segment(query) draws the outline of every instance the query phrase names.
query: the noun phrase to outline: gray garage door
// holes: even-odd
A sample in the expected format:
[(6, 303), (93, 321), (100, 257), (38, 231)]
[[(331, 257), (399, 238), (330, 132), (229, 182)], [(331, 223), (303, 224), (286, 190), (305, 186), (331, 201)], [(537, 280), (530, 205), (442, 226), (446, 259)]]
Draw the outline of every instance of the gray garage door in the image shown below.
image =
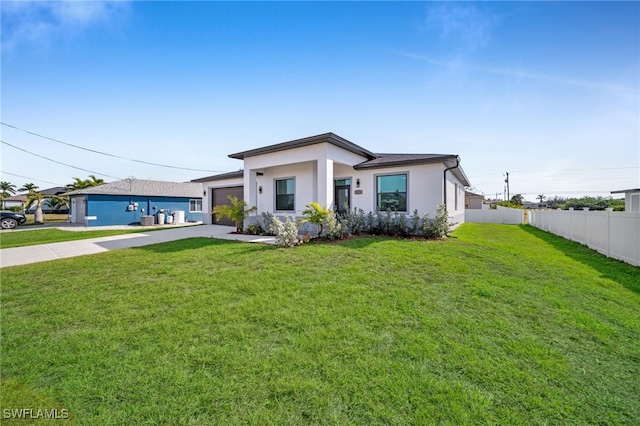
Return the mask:
[[(212, 208), (218, 205), (226, 205), (230, 204), (230, 203), (227, 197), (228, 195), (232, 195), (236, 196), (239, 200), (243, 200), (243, 185), (234, 187), (216, 188), (212, 190)], [(212, 217), (212, 223), (222, 225), (235, 226), (234, 222), (226, 218), (222, 218), (218, 221), (216, 221), (216, 217), (214, 214)]]

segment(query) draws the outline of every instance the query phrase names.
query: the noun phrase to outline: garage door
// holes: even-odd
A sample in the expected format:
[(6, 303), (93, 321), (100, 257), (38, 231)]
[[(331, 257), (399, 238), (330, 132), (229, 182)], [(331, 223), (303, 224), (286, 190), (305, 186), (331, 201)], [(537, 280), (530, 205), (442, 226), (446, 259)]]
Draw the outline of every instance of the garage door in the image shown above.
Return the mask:
[[(220, 205), (226, 205), (230, 204), (230, 203), (227, 197), (228, 195), (232, 195), (236, 196), (239, 200), (243, 200), (243, 186), (235, 186), (237, 187), (214, 188), (212, 191), (212, 204), (211, 208)], [(212, 223), (222, 225), (235, 226), (234, 222), (226, 218), (221, 218), (218, 222), (214, 214), (212, 217)]]

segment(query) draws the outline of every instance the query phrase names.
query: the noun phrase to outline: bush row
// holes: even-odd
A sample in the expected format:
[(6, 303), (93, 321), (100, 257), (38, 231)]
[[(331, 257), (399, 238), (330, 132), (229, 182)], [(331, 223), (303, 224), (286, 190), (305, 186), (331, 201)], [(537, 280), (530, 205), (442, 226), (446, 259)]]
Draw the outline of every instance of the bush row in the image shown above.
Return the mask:
[(419, 237), (431, 239), (438, 239), (443, 238), (449, 234), (453, 223), (450, 223), (446, 207), (442, 204), (438, 206), (434, 219), (430, 219), (427, 213), (421, 216), (416, 209), (409, 218), (405, 214), (390, 210), (365, 213), (363, 209), (355, 209), (345, 214), (339, 214), (326, 210), (319, 215), (316, 207), (305, 210), (303, 219), (298, 222), (285, 214), (282, 220), (270, 213), (262, 213), (261, 223), (250, 225), (247, 229), (247, 233), (272, 235), (276, 236), (276, 243), (283, 247), (289, 247), (308, 241), (312, 238), (311, 232), (301, 231), (301, 225), (307, 222), (317, 225), (318, 232), (313, 235), (326, 240), (336, 240), (355, 235), (379, 235), (409, 237)]

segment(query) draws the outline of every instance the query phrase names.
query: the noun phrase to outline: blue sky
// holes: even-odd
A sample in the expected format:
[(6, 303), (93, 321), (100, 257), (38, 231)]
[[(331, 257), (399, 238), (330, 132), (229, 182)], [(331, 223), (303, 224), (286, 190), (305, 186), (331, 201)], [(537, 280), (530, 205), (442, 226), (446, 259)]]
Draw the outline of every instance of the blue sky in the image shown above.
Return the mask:
[[(4, 123), (71, 144), (123, 157), (202, 171), (158, 167), (84, 151), (2, 125), (2, 141), (42, 156), (93, 172), (108, 181), (129, 177), (183, 181), (240, 168), (241, 162), (227, 158), (230, 153), (331, 131), (374, 152), (458, 154), (475, 190), (493, 198), (504, 193), (504, 172), (510, 172), (510, 194), (523, 193), (531, 201), (540, 193), (552, 196), (608, 195), (613, 190), (640, 187), (640, 3), (636, 2), (257, 2), (2, 2), (2, 73), (1, 116)], [(1, 179), (19, 185), (32, 181), (42, 188), (69, 183), (75, 175), (84, 179), (91, 173), (56, 164), (2, 143)]]

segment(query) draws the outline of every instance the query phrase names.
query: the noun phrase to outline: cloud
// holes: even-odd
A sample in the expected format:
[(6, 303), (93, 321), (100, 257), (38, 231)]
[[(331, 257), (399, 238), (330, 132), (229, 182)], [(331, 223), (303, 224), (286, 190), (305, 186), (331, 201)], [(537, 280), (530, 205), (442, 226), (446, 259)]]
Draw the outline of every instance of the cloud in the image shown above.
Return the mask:
[(25, 44), (30, 46), (45, 47), (57, 38), (74, 36), (94, 26), (107, 24), (120, 19), (129, 10), (129, 3), (125, 1), (84, 1), (72, 0), (51, 2), (47, 1), (3, 1), (1, 9), (2, 19), (2, 50), (6, 51), (14, 49), (21, 45)]
[(480, 9), (475, 5), (465, 5), (453, 3), (430, 3), (427, 10), (427, 15), (425, 21), (427, 31), (435, 32), (440, 39), (450, 43), (459, 48), (473, 50), (480, 47), (484, 47), (489, 41), (491, 37), (492, 28), (495, 24), (496, 18)]
[(585, 88), (608, 93), (623, 98), (633, 100), (637, 100), (638, 96), (638, 91), (636, 88), (605, 82), (592, 81), (547, 74), (536, 73), (518, 69), (489, 67), (483, 66), (471, 65), (465, 61), (455, 60), (444, 61), (435, 59), (427, 56), (413, 53), (399, 53), (398, 55), (408, 58), (426, 62), (426, 63), (451, 70), (458, 70), (472, 72), (480, 72), (511, 77), (518, 79), (543, 81), (552, 83), (563, 86), (571, 86)]

